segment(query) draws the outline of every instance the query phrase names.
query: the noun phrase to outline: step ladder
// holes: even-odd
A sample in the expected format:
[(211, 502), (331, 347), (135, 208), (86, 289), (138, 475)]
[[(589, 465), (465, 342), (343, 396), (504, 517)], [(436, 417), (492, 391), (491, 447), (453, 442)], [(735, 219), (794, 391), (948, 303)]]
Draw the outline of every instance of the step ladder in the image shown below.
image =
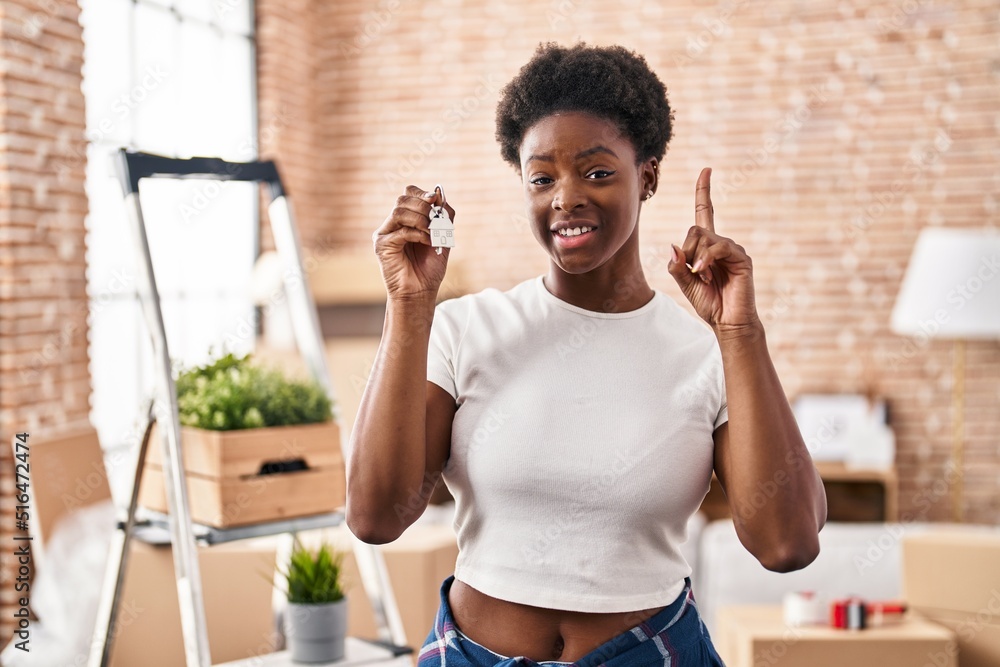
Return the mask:
[[(152, 342), (156, 380), (153, 399), (149, 402), (144, 436), (139, 449), (127, 515), (114, 532), (88, 667), (106, 667), (109, 663), (131, 541), (148, 522), (137, 521), (136, 514), (139, 488), (153, 422), (160, 422), (163, 473), (169, 513), (162, 521), (169, 526), (187, 667), (210, 667), (211, 661), (197, 552), (198, 545), (277, 534), (333, 525), (344, 520), (343, 513), (287, 520), (229, 530), (198, 527), (191, 520), (181, 446), (178, 404), (161, 308), (139, 196), (139, 181), (144, 178), (202, 179), (264, 183), (269, 187), (271, 199), (268, 209), (277, 252), (284, 266), (285, 288), (297, 346), (311, 373), (333, 400), (335, 395), (325, 358), (316, 307), (304, 272), (301, 247), (289, 200), (274, 161), (232, 162), (210, 157), (176, 159), (122, 148), (116, 153), (115, 172), (121, 184), (138, 262), (138, 295)], [(354, 553), (363, 584), (374, 611), (380, 644), (387, 649), (387, 664), (395, 661), (395, 657), (411, 653), (380, 549), (352, 537)], [(348, 438), (340, 438), (346, 461)]]

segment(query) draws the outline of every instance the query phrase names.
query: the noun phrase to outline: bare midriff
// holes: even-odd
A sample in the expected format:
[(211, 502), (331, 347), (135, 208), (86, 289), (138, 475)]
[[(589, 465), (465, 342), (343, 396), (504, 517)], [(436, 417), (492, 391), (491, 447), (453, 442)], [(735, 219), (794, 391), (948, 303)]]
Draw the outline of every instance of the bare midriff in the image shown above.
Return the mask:
[(448, 592), (448, 602), (458, 629), (471, 640), (496, 653), (507, 657), (525, 656), (537, 662), (546, 661), (574, 662), (615, 637), (648, 619), (665, 607), (660, 607), (628, 612), (608, 613), (592, 613), (550, 609), (521, 604), (491, 597), (456, 579)]

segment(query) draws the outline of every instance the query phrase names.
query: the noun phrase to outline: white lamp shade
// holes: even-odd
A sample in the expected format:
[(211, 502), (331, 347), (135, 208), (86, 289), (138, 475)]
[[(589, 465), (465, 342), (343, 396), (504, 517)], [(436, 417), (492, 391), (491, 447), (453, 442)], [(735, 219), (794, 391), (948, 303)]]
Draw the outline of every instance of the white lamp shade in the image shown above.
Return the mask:
[(891, 328), (896, 334), (956, 339), (1000, 339), (1000, 232), (996, 229), (965, 229), (929, 227), (922, 230), (917, 240), (891, 316)]

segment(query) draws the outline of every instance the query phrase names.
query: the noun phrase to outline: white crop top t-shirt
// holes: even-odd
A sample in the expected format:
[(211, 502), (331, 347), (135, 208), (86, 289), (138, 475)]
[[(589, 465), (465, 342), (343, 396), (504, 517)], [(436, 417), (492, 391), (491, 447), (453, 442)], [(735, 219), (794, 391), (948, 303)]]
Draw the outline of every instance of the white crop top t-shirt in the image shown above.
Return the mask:
[(459, 549), (455, 577), (490, 596), (527, 605), (587, 612), (624, 612), (667, 605), (678, 596), (691, 569), (678, 548), (686, 537), (686, 523), (708, 492), (713, 468), (713, 431), (728, 419), (721, 352), (711, 328), (657, 289), (651, 301), (632, 312), (600, 313), (579, 308), (550, 294), (539, 275), (503, 292), (493, 288), (441, 302), (435, 308), (428, 355), (428, 378), (457, 399), (450, 453), (442, 477), (456, 501), (455, 527)]

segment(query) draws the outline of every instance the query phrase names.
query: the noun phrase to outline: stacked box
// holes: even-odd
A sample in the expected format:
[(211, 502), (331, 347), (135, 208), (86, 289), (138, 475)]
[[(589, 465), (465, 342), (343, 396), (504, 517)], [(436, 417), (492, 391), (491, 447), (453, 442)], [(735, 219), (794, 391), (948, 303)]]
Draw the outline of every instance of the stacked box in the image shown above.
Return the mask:
[(904, 592), (908, 602), (915, 611), (930, 620), (950, 629), (956, 634), (959, 665), (963, 667), (997, 667), (1000, 663), (1000, 530), (969, 527), (960, 529), (942, 529), (903, 538), (903, 560)]
[(848, 666), (907, 667), (957, 667), (954, 633), (911, 613), (899, 621), (880, 627), (852, 631), (823, 626), (789, 627), (784, 624), (782, 607), (778, 606), (724, 606), (718, 613), (719, 636), (714, 638), (716, 646), (727, 667), (841, 667)]
[[(223, 528), (335, 511), (346, 503), (346, 476), (337, 423), (326, 423), (226, 431), (212, 431), (182, 426), (180, 435), (182, 454), (188, 485), (189, 506), (194, 521), (216, 527)], [(151, 435), (138, 502), (143, 506), (161, 512), (168, 512), (164, 482), (159, 424), (155, 424)], [(305, 468), (300, 470), (270, 472), (282, 468)]]

